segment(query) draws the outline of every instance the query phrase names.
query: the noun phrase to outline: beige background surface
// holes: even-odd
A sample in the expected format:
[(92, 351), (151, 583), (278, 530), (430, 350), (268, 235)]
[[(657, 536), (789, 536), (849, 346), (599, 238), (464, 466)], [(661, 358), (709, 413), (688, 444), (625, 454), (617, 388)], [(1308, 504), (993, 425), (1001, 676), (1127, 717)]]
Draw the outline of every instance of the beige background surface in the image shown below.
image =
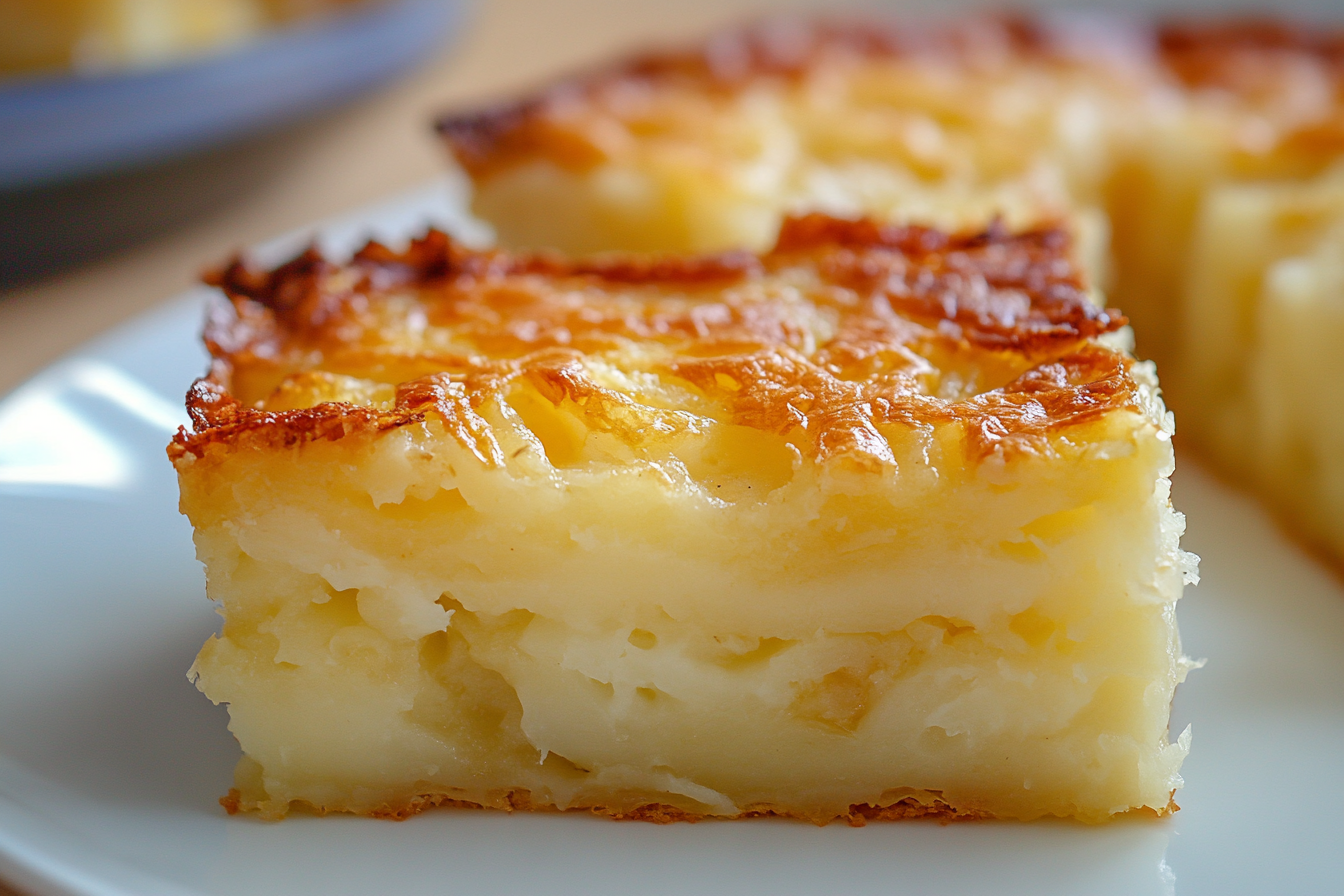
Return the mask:
[[(230, 197), (171, 232), (85, 266), (0, 295), (0, 395), (6, 394), (38, 370), (95, 335), (167, 299), (190, 285), (199, 269), (238, 248), (413, 187), (441, 173), (446, 161), (428, 126), (434, 112), (505, 97), (552, 76), (642, 45), (678, 41), (720, 24), (784, 5), (764, 0), (480, 0), (466, 28), (449, 50), (395, 85), (343, 109), (283, 131), (120, 182), (120, 188), (141, 203), (191, 187), (194, 178), (224, 178), (231, 182), (212, 185), (211, 194)], [(16, 895), (0, 881), (0, 896)]]

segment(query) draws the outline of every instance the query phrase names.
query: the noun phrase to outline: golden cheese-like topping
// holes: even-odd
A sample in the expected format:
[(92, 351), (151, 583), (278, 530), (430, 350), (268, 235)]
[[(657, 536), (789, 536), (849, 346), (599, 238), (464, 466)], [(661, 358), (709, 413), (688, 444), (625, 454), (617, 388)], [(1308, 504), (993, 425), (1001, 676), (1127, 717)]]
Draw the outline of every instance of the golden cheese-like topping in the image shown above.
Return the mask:
[(788, 436), (818, 459), (839, 455), (890, 461), (882, 425), (918, 427), (964, 422), (969, 450), (979, 457), (1140, 402), (1127, 355), (1102, 347), (1094, 338), (1125, 325), (1121, 314), (1093, 305), (1071, 257), (1069, 236), (1053, 228), (1011, 234), (1000, 227), (963, 234), (810, 215), (786, 221), (773, 251), (693, 257), (607, 256), (581, 260), (468, 249), (435, 230), (400, 252), (372, 242), (343, 265), (312, 250), (269, 272), (236, 261), (208, 278), (230, 301), (214, 310), (205, 337), (216, 364), (187, 396), (194, 432), (180, 432), (170, 452), (201, 454), (211, 443), (273, 445), (342, 437), (356, 430), (385, 430), (434, 418), (485, 464), (505, 462), (486, 409), (528, 395), (574, 414), (590, 430), (614, 434), (634, 449), (715, 420)]
[(969, 167), (989, 176), (1027, 167), (1044, 148), (1066, 148), (1071, 138), (1060, 131), (1058, 111), (1083, 96), (1104, 99), (1112, 120), (1075, 125), (1125, 131), (1137, 117), (1170, 113), (1173, 100), (1198, 107), (1227, 126), (1238, 148), (1255, 157), (1281, 156), (1280, 164), (1315, 164), (1344, 150), (1344, 32), (1261, 20), (1153, 24), (1082, 17), (1038, 18), (985, 16), (930, 23), (877, 19), (854, 22), (775, 22), (720, 34), (697, 48), (646, 55), (558, 84), (519, 102), (441, 119), (438, 126), (459, 162), (477, 180), (539, 158), (574, 171), (655, 151), (675, 151), (688, 159), (710, 146), (719, 157), (751, 157), (757, 147), (761, 103), (777, 103), (780, 119), (811, 157), (893, 159), (930, 178)]

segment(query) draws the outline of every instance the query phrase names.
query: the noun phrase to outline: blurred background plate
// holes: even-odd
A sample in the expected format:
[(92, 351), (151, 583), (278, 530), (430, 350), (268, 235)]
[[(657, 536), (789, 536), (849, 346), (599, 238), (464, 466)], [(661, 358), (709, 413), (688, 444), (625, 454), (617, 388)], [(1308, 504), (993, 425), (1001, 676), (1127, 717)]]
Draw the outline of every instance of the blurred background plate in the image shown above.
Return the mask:
[(441, 46), (446, 34), (459, 23), (462, 0), (385, 0), (276, 30), (220, 52), (159, 68), (94, 75), (70, 74), (18, 77), (0, 83), (0, 189), (25, 187), (157, 160), (275, 125), (337, 103), (396, 75)]

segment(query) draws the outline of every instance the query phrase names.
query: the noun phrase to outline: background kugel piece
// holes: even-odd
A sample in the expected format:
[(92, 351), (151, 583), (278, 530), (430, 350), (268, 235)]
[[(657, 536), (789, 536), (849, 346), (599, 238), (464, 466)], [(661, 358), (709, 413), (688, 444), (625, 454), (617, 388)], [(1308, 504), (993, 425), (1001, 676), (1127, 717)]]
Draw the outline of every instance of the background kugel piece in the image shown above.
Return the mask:
[(1233, 482), (1251, 485), (1306, 542), (1344, 563), (1344, 401), (1336, 346), (1344, 336), (1344, 191), (1344, 31), (1261, 19), (1157, 24), (1095, 16), (980, 16), (932, 22), (903, 19), (774, 22), (716, 35), (699, 47), (648, 55), (555, 85), (520, 102), (442, 120), (439, 128), (477, 188), (472, 208), (496, 228), (504, 245), (570, 250), (700, 251), (771, 245), (783, 215), (807, 210), (977, 229), (997, 215), (1012, 226), (1060, 225), (1074, 234), (1086, 269), (1134, 323), (1139, 356), (1156, 359), (1185, 439)]

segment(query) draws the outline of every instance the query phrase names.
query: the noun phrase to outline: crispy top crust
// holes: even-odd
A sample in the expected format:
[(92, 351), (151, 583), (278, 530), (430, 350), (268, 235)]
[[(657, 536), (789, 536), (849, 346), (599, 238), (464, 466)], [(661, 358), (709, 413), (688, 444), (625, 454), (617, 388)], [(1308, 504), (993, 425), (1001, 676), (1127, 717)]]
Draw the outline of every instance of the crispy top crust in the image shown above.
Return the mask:
[[(889, 20), (793, 22), (778, 21), (718, 34), (700, 46), (673, 52), (648, 53), (590, 74), (566, 80), (524, 100), (440, 119), (437, 125), (459, 162), (476, 178), (484, 177), (530, 159), (544, 158), (578, 171), (599, 163), (611, 154), (614, 134), (610, 121), (645, 123), (650, 97), (675, 93), (724, 98), (767, 82), (794, 83), (836, 67), (848, 68), (867, 63), (931, 61), (966, 71), (990, 73), (1010, 67), (1030, 66), (1108, 80), (1117, 91), (1177, 89), (1233, 95), (1248, 115), (1292, 113), (1280, 140), (1296, 150), (1326, 142), (1331, 153), (1344, 147), (1344, 32), (1264, 19), (1143, 24), (1128, 20), (1034, 19), (1017, 16), (980, 16), (939, 23), (898, 22)], [(1323, 108), (1300, 109), (1302, 97), (1322, 93), (1328, 97)]]
[[(786, 435), (818, 459), (845, 454), (877, 462), (893, 459), (881, 425), (923, 427), (964, 422), (968, 449), (975, 456), (1036, 444), (1053, 430), (1140, 404), (1128, 357), (1093, 340), (1124, 325), (1121, 314), (1092, 305), (1069, 254), (1069, 236), (1053, 228), (1010, 234), (998, 227), (969, 235), (811, 215), (786, 221), (775, 249), (761, 256), (739, 253), (700, 257), (602, 257), (584, 260), (468, 249), (434, 230), (401, 253), (372, 242), (342, 266), (311, 250), (269, 272), (237, 260), (206, 278), (229, 297), (213, 311), (204, 336), (215, 361), (210, 375), (193, 385), (187, 400), (194, 431), (177, 434), (170, 456), (202, 455), (210, 444), (276, 446), (393, 428), (434, 418), (486, 465), (505, 462), (484, 408), (527, 384), (556, 406), (566, 403), (593, 429), (616, 434), (636, 449), (673, 432), (693, 432), (706, 417)], [(332, 402), (311, 391), (309, 403), (278, 410), (298, 385), (338, 377), (359, 378)], [(657, 401), (595, 372), (599, 367), (662, 383)]]

